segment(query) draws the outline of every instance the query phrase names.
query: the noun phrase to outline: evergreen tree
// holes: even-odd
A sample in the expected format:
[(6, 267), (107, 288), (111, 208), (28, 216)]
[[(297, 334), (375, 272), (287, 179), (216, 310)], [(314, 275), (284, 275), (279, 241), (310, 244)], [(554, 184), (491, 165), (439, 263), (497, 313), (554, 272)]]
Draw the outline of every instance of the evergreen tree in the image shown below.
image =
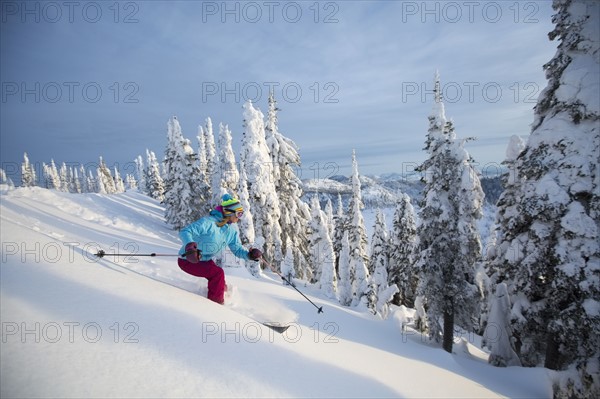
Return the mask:
[(346, 226), (346, 216), (344, 213), (343, 203), (342, 202), (341, 196), (338, 192), (337, 201), (337, 207), (335, 215), (333, 218), (333, 243), (334, 253), (336, 257), (335, 261), (336, 269), (339, 273), (339, 260), (342, 247), (342, 241), (344, 234)]
[(507, 366), (521, 366), (521, 363), (515, 351), (512, 339), (512, 332), (510, 322), (510, 300), (507, 287), (505, 283), (499, 283), (496, 287), (496, 291), (491, 306), (483, 344), (490, 348), (490, 352), (489, 363), (496, 366), (506, 367)]
[[(454, 327), (455, 323), (469, 331), (474, 327), (474, 317), (478, 310), (475, 281), (475, 263), (481, 255), (481, 245), (476, 224), (482, 213), (483, 192), (477, 175), (474, 170), (470, 156), (463, 148), (463, 142), (456, 139), (452, 123), (446, 120), (443, 104), (441, 98), (439, 78), (436, 73), (434, 94), (435, 98), (434, 108), (429, 120), (430, 124), (425, 148), (429, 154), (429, 158), (420, 166), (418, 170), (425, 172), (424, 198), (421, 209), (421, 224), (419, 234), (419, 256), (418, 265), (420, 272), (417, 294), (423, 298), (419, 302), (423, 307), (419, 313), (419, 326), (427, 330), (431, 339), (443, 341), (443, 349), (452, 353)], [(438, 323), (443, 319), (443, 326)]]
[(146, 181), (146, 174), (143, 159), (140, 154), (134, 161), (136, 166), (136, 170), (137, 178), (138, 186), (137, 184), (138, 191), (144, 194), (149, 195), (147, 182)]
[(361, 186), (355, 152), (353, 150), (352, 157), (352, 196), (350, 200), (349, 220), (348, 233), (351, 268), (355, 274), (355, 279), (353, 289), (353, 306), (362, 303), (371, 311), (375, 312), (376, 301), (374, 291), (368, 269), (367, 242), (366, 230), (362, 210), (364, 207), (362, 200)]
[(162, 202), (164, 198), (164, 191), (165, 193), (164, 183), (160, 171), (160, 167), (156, 158), (156, 155), (151, 151), (146, 149), (147, 159), (145, 172), (146, 190), (150, 197)]
[(393, 227), (390, 239), (390, 247), (389, 284), (391, 285), (395, 284), (399, 290), (398, 295), (395, 296), (394, 301), (395, 305), (403, 305), (410, 308), (414, 307), (415, 294), (418, 281), (418, 271), (415, 267), (415, 250), (417, 237), (416, 218), (414, 209), (407, 194), (401, 194), (394, 214)]
[(59, 171), (60, 187), (60, 191), (66, 192), (70, 192), (70, 181), (68, 173), (68, 169), (65, 162), (63, 162)]
[(6, 174), (5, 170), (1, 168), (0, 169), (0, 184), (5, 185), (10, 189), (14, 188), (14, 184), (12, 180)]
[(389, 252), (390, 242), (384, 216), (380, 210), (378, 210), (376, 216), (375, 224), (371, 244), (370, 264), (369, 269), (373, 271), (373, 284), (375, 288), (376, 298), (376, 312), (383, 318), (387, 318), (389, 311), (389, 304), (398, 291), (398, 287), (394, 284), (389, 285), (388, 278)]
[(281, 215), (279, 199), (275, 187), (272, 171), (272, 165), (268, 148), (265, 139), (264, 117), (261, 111), (253, 107), (252, 103), (249, 101), (244, 104), (244, 130), (241, 159), (246, 169), (250, 207), (253, 213), (256, 240), (255, 245), (263, 250), (266, 259), (278, 270), (282, 259), (281, 228), (279, 222)]
[(300, 167), (301, 161), (297, 146), (292, 140), (286, 137), (279, 131), (277, 113), (279, 109), (271, 91), (268, 101), (268, 112), (265, 127), (265, 139), (270, 155), (273, 179), (280, 206), (280, 218), (282, 249), (283, 253), (287, 253), (287, 240), (294, 246), (295, 260), (295, 266), (297, 270), (306, 268), (311, 257), (308, 233), (311, 212), (308, 205), (301, 198), (303, 193), (301, 180), (297, 177), (294, 168)]
[(312, 197), (311, 206), (311, 212), (312, 218), (310, 224), (311, 235), (310, 240), (313, 265), (319, 265), (320, 274), (312, 277), (318, 282), (323, 293), (330, 298), (336, 298), (337, 284), (337, 277), (335, 269), (335, 257), (333, 251), (333, 247), (326, 222), (326, 218), (325, 213), (321, 210), (317, 195)]
[(114, 180), (112, 174), (110, 170), (105, 163), (102, 157), (100, 157), (100, 162), (97, 169), (98, 183), (99, 193), (113, 194), (117, 192)]
[(117, 193), (121, 193), (125, 192), (125, 187), (123, 179), (121, 177), (117, 167), (115, 165), (114, 170), (115, 174), (114, 176), (115, 192)]
[(219, 135), (217, 143), (217, 151), (215, 161), (215, 167), (212, 176), (212, 181), (213, 203), (218, 204), (222, 196), (226, 193), (232, 193), (234, 194), (238, 192), (239, 178), (239, 173), (236, 164), (235, 155), (232, 148), (232, 140), (231, 133), (227, 125), (219, 124)]
[[(206, 168), (203, 172), (205, 173), (207, 185), (207, 198), (212, 199), (210, 205), (215, 204), (221, 204), (221, 196), (217, 196), (213, 191), (213, 184), (215, 177), (215, 173), (218, 163), (216, 154), (215, 141), (211, 117), (207, 117), (205, 121), (205, 125), (203, 130), (205, 150), (206, 152)], [(214, 189), (218, 191), (218, 187)], [(212, 206), (208, 207), (212, 209)]]
[[(239, 230), (241, 242), (245, 245), (254, 244), (255, 240), (255, 231), (251, 206), (250, 206), (247, 178), (243, 161), (240, 162), (240, 172), (238, 186), (238, 198), (244, 210), (244, 215), (237, 224)], [(249, 261), (245, 263), (246, 268), (253, 276), (258, 277), (261, 273), (260, 262)]]
[(94, 191), (89, 187), (86, 171), (84, 165), (80, 165), (79, 172), (79, 184), (81, 188), (81, 192), (84, 193), (89, 193)]
[(127, 173), (129, 174), (126, 174), (125, 182), (125, 186), (126, 190), (134, 190), (138, 188), (138, 184), (133, 174)]
[(45, 188), (59, 190), (61, 189), (60, 180), (59, 174), (53, 159), (51, 159), (50, 165), (43, 164), (44, 175), (45, 183)]
[[(283, 261), (281, 267), (281, 273), (284, 278), (288, 281), (293, 283), (293, 278), (295, 277), (294, 258), (293, 249), (293, 245), (289, 241), (286, 246), (287, 250)], [(287, 286), (288, 284), (286, 281), (285, 283)]]
[(525, 148), (516, 161), (518, 180), (516, 203), (504, 204), (505, 213), (510, 215), (510, 206), (516, 206), (520, 211), (519, 216), (510, 218), (513, 230), (508, 232), (506, 224), (501, 226), (503, 239), (514, 252), (503, 260), (493, 260), (503, 263), (514, 303), (512, 310), (513, 332), (521, 362), (528, 367), (541, 365), (554, 370), (566, 370), (555, 387), (554, 397), (600, 397), (600, 314), (597, 307), (600, 297), (600, 231), (600, 193), (598, 171), (598, 154), (600, 150), (599, 60), (600, 40), (597, 27), (600, 23), (600, 3), (593, 1), (555, 0), (553, 6), (557, 13), (552, 17), (556, 27), (549, 35), (551, 40), (558, 38), (560, 42), (555, 56), (544, 67), (549, 84), (540, 95), (536, 106), (532, 131)]
[(30, 164), (27, 153), (24, 153), (24, 160), (22, 164), (21, 173), (21, 182), (23, 187), (31, 187), (36, 186), (36, 176), (35, 171), (32, 165)]
[(353, 296), (353, 288), (355, 280), (355, 275), (350, 258), (349, 235), (349, 231), (345, 231), (341, 243), (341, 248), (339, 256), (339, 271), (338, 292), (340, 305), (349, 306), (352, 304)]
[(167, 132), (168, 142), (166, 150), (164, 163), (166, 171), (164, 200), (165, 208), (165, 220), (175, 229), (179, 229), (200, 218), (207, 199), (197, 188), (202, 184), (197, 184), (196, 179), (200, 172), (196, 160), (197, 160), (189, 141), (183, 137), (180, 125), (176, 117), (169, 119)]

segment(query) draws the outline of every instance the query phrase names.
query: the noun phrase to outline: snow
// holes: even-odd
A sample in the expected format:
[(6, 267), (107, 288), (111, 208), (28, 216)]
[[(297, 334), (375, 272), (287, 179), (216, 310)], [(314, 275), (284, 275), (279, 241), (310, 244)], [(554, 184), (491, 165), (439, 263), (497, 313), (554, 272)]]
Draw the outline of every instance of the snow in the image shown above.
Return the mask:
[[(260, 278), (251, 277), (243, 267), (226, 267), (227, 281), (234, 291), (227, 306), (218, 305), (204, 298), (206, 283), (180, 271), (173, 257), (130, 257), (127, 253), (175, 254), (180, 245), (176, 232), (167, 228), (163, 220), (164, 208), (156, 201), (133, 191), (114, 195), (90, 194), (71, 194), (38, 188), (8, 189), (5, 185), (0, 189), (1, 209), (2, 258), (0, 285), (2, 335), (0, 364), (2, 397), (455, 397), (551, 397), (551, 374), (543, 368), (496, 368), (487, 364), (487, 354), (478, 348), (479, 338), (471, 336), (458, 337), (454, 355), (430, 344), (410, 327), (413, 309), (392, 308), (393, 315), (384, 321), (363, 310), (342, 306), (320, 293), (318, 288), (298, 281), (298, 288), (325, 311), (321, 315), (291, 287), (282, 285), (277, 276), (267, 272)], [(252, 309), (265, 312), (262, 316), (293, 321), (287, 333), (279, 335), (248, 316)], [(122, 254), (113, 261), (91, 257), (98, 248)], [(598, 303), (589, 303), (589, 310), (597, 312)]]

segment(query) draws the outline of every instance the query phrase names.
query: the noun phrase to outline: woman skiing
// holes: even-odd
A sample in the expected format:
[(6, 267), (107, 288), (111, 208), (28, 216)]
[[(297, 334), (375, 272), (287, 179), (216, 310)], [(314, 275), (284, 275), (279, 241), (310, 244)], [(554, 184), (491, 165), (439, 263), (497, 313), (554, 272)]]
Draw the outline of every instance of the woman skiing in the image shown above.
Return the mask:
[(228, 246), (234, 255), (239, 258), (257, 261), (262, 257), (262, 252), (256, 248), (247, 250), (241, 244), (237, 229), (231, 225), (237, 223), (243, 214), (243, 208), (238, 200), (226, 193), (222, 198), (222, 203), (210, 212), (208, 216), (203, 217), (180, 230), (179, 236), (184, 244), (179, 254), (186, 257), (178, 259), (178, 265), (185, 272), (194, 276), (206, 278), (208, 282), (208, 299), (223, 305), (226, 288), (224, 270), (211, 259)]

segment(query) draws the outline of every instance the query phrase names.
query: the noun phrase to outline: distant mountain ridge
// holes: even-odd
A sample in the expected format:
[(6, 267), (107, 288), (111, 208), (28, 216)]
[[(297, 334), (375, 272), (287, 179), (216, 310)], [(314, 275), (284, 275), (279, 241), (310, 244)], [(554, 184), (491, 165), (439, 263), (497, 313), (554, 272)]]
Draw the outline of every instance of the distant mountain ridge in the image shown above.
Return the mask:
[[(362, 196), (363, 203), (367, 209), (392, 207), (396, 205), (401, 194), (407, 194), (411, 197), (411, 201), (415, 206), (422, 198), (423, 182), (413, 176), (409, 178), (399, 174), (386, 174), (379, 176), (360, 176)], [(335, 206), (337, 202), (337, 196), (341, 194), (342, 202), (346, 205), (352, 193), (350, 178), (342, 175), (337, 175), (324, 179), (303, 179), (304, 199), (306, 200), (317, 194), (323, 207), (329, 198)], [(495, 205), (503, 190), (500, 177), (481, 177), (481, 183), (487, 204)]]

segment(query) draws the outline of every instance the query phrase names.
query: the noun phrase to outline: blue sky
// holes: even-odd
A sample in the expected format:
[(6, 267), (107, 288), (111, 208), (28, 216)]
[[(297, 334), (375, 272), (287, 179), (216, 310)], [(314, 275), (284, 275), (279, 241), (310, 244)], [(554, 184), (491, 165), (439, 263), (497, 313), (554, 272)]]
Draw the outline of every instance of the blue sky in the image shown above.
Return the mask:
[(351, 152), (355, 148), (361, 174), (410, 171), (426, 157), (422, 149), (433, 99), (431, 94), (435, 70), (440, 72), (447, 116), (453, 119), (458, 137), (478, 137), (466, 147), (485, 171), (493, 171), (503, 159), (510, 135), (528, 135), (535, 101), (547, 83), (541, 66), (552, 58), (558, 43), (549, 41), (546, 34), (553, 29), (551, 1), (531, 2), (314, 1), (200, 2), (191, 1), (71, 2), (2, 2), (0, 71), (2, 86), (0, 121), (2, 167), (14, 178), (18, 175), (24, 151), (39, 168), (42, 162), (95, 165), (101, 155), (109, 165), (118, 165), (123, 172), (132, 172), (132, 160), (149, 148), (162, 157), (166, 142), (166, 122), (173, 114), (178, 116), (185, 136), (195, 142), (198, 126), (210, 116), (216, 129), (220, 122), (230, 125), (237, 154), (242, 132), (242, 103), (249, 97), (265, 112), (269, 87), (273, 87), (279, 104), (279, 130), (298, 144), (303, 162), (301, 178), (350, 173)]

